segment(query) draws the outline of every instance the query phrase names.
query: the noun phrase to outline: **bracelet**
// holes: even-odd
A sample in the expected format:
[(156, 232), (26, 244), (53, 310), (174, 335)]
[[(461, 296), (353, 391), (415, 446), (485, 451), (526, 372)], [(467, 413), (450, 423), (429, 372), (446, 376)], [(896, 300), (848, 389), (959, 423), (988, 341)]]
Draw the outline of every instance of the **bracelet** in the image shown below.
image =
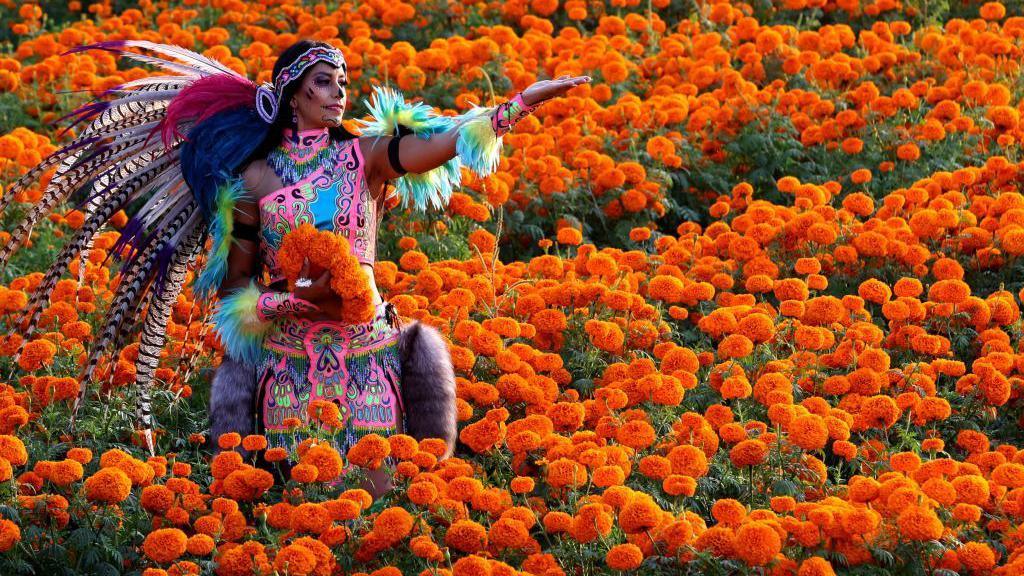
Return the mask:
[(492, 127), (497, 137), (501, 137), (508, 132), (523, 118), (536, 110), (537, 105), (531, 106), (527, 106), (523, 99), (522, 92), (518, 93), (510, 100), (497, 106), (495, 111), (491, 117)]
[(262, 293), (257, 300), (256, 313), (261, 320), (267, 321), (279, 316), (292, 315), (321, 310), (318, 306), (307, 300), (297, 297), (291, 292), (283, 292), (272, 291)]

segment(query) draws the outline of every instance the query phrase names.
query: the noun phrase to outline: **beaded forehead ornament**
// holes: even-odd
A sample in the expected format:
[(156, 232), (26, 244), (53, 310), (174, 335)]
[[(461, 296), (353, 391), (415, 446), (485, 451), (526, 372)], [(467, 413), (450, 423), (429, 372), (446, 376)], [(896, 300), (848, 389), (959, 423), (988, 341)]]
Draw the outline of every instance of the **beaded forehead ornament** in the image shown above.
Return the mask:
[(345, 65), (345, 60), (341, 51), (332, 47), (314, 46), (302, 54), (290, 65), (281, 70), (273, 83), (267, 82), (258, 87), (256, 95), (256, 105), (257, 111), (263, 120), (269, 124), (273, 122), (277, 115), (284, 88), (293, 80), (301, 76), (306, 69), (317, 62), (324, 61), (332, 64), (336, 67), (341, 67)]

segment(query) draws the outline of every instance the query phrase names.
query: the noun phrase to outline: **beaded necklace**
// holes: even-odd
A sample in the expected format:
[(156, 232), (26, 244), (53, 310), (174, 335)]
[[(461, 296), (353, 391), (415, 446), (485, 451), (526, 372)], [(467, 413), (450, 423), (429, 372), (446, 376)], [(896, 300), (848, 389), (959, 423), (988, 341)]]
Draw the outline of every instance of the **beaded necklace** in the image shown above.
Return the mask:
[(267, 154), (267, 162), (285, 185), (289, 186), (303, 180), (318, 169), (330, 156), (333, 151), (330, 135), (327, 127), (299, 131), (297, 138), (291, 128), (284, 129), (284, 137), (281, 143)]

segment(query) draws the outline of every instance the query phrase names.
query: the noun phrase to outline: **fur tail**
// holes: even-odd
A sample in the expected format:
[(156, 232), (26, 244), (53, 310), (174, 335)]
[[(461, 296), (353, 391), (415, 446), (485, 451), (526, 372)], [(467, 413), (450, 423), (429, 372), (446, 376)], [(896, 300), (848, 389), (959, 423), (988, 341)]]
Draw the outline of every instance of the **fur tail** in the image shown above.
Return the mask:
[(438, 330), (419, 321), (402, 324), (399, 340), (399, 351), (401, 359), (401, 392), (406, 414), (406, 434), (418, 439), (431, 438), (443, 438), (448, 446), (447, 451), (439, 460), (450, 457), (454, 452), (457, 438), (457, 419), (454, 370), (449, 348)]
[[(253, 413), (256, 383), (255, 369), (226, 354), (216, 370), (211, 386), (209, 416), (214, 455), (220, 451), (217, 441), (222, 433), (237, 432), (243, 437), (255, 432), (255, 424)], [(247, 452), (239, 448), (245, 458)]]

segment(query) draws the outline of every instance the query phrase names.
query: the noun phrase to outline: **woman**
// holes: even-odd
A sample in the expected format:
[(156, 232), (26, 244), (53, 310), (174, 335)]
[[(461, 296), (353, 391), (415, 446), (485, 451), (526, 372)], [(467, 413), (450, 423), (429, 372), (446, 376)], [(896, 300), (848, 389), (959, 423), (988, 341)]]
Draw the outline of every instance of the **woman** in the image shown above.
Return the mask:
[[(181, 47), (140, 40), (115, 40), (80, 46), (64, 54), (99, 49), (160, 67), (173, 74), (139, 78), (111, 88), (64, 117), (87, 123), (69, 144), (51, 154), (0, 195), (0, 212), (52, 168), (44, 192), (0, 248), (0, 267), (30, 234), (34, 225), (65, 201), (78, 195), (85, 222), (72, 233), (35, 290), (21, 320), (25, 342), (30, 341), (53, 288), (77, 258), (83, 272), (94, 237), (104, 226), (116, 226), (121, 234), (108, 254), (121, 261), (114, 293), (78, 381), (84, 383), (72, 409), (71, 424), (98, 370), (111, 370), (111, 353), (133, 333), (125, 323), (139, 321), (140, 346), (135, 368), (139, 423), (151, 454), (156, 444), (149, 397), (175, 303), (194, 270), (193, 296), (200, 300), (221, 296), (213, 321), (227, 355), (212, 389), (211, 421), (214, 434), (233, 429), (247, 434), (247, 417), (222, 418), (226, 405), (250, 411), (247, 383), (258, 377), (260, 403), (254, 414), (271, 436), (298, 414), (301, 421), (311, 399), (329, 400), (353, 416), (335, 440), (342, 450), (368, 430), (388, 434), (405, 429), (417, 437), (430, 436), (423, 427), (413, 432), (416, 412), (433, 401), (428, 387), (412, 386), (418, 397), (400, 389), (406, 380), (425, 382), (444, 376), (439, 368), (451, 363), (437, 333), (417, 322), (399, 328), (396, 314), (371, 283), (376, 316), (366, 325), (340, 323), (339, 304), (324, 275), (299, 280), (293, 292), (283, 291), (276, 253), (284, 233), (304, 221), (346, 235), (363, 270), (372, 279), (376, 234), (384, 204), (385, 182), (392, 181), (403, 206), (444, 208), (464, 165), (483, 177), (497, 169), (503, 135), (541, 103), (591, 79), (577, 76), (538, 82), (496, 107), (477, 107), (457, 117), (438, 116), (423, 104), (408, 105), (399, 93), (375, 86), (376, 101), (358, 139), (341, 127), (349, 72), (340, 51), (325, 43), (302, 41), (286, 50), (274, 64), (274, 82), (259, 85), (217, 61)], [(381, 471), (374, 480), (374, 494), (387, 489)], [(194, 265), (209, 240), (202, 266)], [(402, 411), (402, 398), (410, 405), (409, 418)], [(265, 266), (269, 282), (260, 281)]]
[[(336, 403), (346, 427), (334, 439), (341, 455), (361, 436), (372, 431), (384, 436), (405, 431), (398, 346), (399, 327), (393, 306), (382, 298), (373, 280), (377, 229), (385, 209), (386, 182), (408, 173), (428, 173), (455, 157), (458, 132), (453, 129), (426, 139), (354, 137), (341, 126), (347, 99), (348, 71), (340, 52), (326, 44), (302, 41), (285, 50), (274, 65), (275, 88), (281, 102), (267, 140), (240, 171), (246, 194), (236, 202), (235, 228), (248, 229), (231, 248), (226, 278), (218, 294), (227, 302), (261, 273), (260, 260), (267, 266), (272, 281), (268, 287), (257, 286), (260, 314), (274, 322), (265, 337), (262, 356), (256, 368), (258, 432), (266, 435), (271, 446), (289, 446), (288, 419), (305, 420), (310, 403), (319, 399)], [(288, 292), (276, 258), (282, 235), (307, 221), (345, 235), (370, 282), (376, 316), (366, 325), (346, 325), (340, 321), (340, 299), (329, 286), (330, 272), (296, 282), (295, 290)], [(530, 108), (587, 80), (581, 77), (531, 85), (520, 97)], [(368, 490), (376, 496), (390, 489), (391, 470), (384, 467), (370, 473)], [(308, 260), (300, 276), (308, 275)]]

